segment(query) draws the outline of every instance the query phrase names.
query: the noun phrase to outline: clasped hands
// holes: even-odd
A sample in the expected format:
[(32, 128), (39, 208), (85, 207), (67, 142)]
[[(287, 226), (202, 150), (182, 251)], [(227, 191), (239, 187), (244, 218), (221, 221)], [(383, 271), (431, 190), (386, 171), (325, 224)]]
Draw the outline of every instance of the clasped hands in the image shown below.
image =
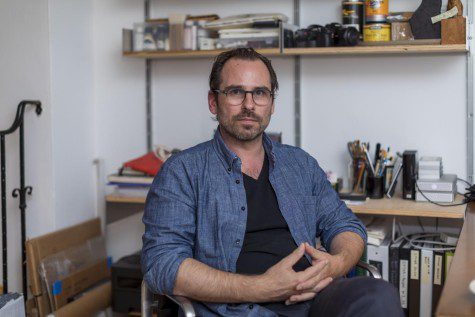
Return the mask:
[[(284, 301), (287, 306), (295, 303), (309, 300), (315, 297), (317, 293), (321, 291), (331, 283), (335, 277), (339, 276), (342, 264), (340, 259), (336, 256), (318, 250), (314, 248), (307, 243), (302, 243), (299, 247), (290, 254), (275, 265), (268, 269), (262, 276), (265, 297), (269, 298), (273, 301)], [(293, 267), (306, 253), (311, 257), (312, 261), (311, 266), (305, 270), (300, 272), (294, 272)]]

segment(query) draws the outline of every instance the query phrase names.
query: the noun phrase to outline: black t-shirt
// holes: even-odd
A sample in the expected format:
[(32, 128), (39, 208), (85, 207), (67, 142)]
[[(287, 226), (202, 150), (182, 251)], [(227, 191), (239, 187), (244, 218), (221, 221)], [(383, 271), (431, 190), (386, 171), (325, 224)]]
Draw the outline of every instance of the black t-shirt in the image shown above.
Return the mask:
[[(281, 213), (278, 204), (276, 195), (272, 186), (269, 180), (269, 162), (266, 154), (261, 172), (257, 180), (245, 174), (243, 176), (247, 202), (247, 223), (243, 246), (237, 261), (236, 273), (253, 275), (256, 274), (261, 274), (295, 250), (297, 246), (292, 237), (287, 223)], [(299, 271), (309, 268), (310, 264), (306, 258), (302, 257), (294, 266), (294, 270)]]

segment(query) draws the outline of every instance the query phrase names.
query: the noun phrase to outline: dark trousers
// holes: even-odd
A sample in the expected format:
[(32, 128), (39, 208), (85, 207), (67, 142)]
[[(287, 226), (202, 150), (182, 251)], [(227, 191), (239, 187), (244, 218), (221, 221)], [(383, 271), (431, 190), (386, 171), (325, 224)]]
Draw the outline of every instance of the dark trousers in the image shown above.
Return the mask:
[(280, 303), (276, 303), (265, 305), (266, 308), (272, 310), (280, 316), (297, 317), (354, 317), (358, 316), (373, 317), (400, 317), (404, 316), (400, 303), (399, 294), (392, 284), (385, 281), (367, 277), (356, 277), (352, 278), (342, 278), (334, 281), (317, 295), (313, 300), (293, 305), (286, 306)]

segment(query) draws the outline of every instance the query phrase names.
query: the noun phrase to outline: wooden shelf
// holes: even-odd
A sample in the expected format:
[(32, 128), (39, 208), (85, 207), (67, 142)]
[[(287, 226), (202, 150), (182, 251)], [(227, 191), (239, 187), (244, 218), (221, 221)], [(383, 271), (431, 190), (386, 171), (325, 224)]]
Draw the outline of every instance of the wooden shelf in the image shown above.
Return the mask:
[[(391, 45), (383, 46), (379, 45), (375, 46), (336, 47), (320, 48), (290, 48), (286, 49), (281, 54), (277, 48), (263, 49), (258, 50), (261, 54), (269, 56), (280, 56), (284, 57), (291, 56), (316, 56), (361, 55), (376, 55), (381, 54), (385, 55), (394, 54), (426, 54), (449, 53), (459, 53), (464, 54), (468, 52), (466, 45)], [(161, 51), (139, 52), (123, 52), (123, 56), (136, 58), (159, 59), (194, 58), (207, 58), (214, 57), (225, 50), (211, 50), (209, 51)]]
[[(123, 52), (123, 56), (128, 57), (140, 58), (155, 59), (195, 58), (207, 58), (214, 57), (226, 50), (203, 50), (201, 51), (159, 51), (137, 52)], [(266, 49), (262, 49), (256, 50), (260, 53), (267, 56), (276, 56), (281, 55), (278, 48), (270, 48)]]
[(121, 203), (140, 204), (144, 204), (146, 199), (145, 197), (133, 197), (125, 196), (111, 195), (107, 195), (106, 198), (106, 202), (115, 203)]
[(283, 55), (290, 56), (310, 56), (333, 55), (364, 55), (387, 54), (405, 54), (450, 53), (466, 53), (468, 52), (465, 45), (393, 45), (381, 46), (366, 46), (344, 47), (313, 48), (293, 48), (285, 49)]
[[(389, 199), (385, 198), (384, 199), (368, 200), (364, 203), (360, 205), (347, 205), (354, 213), (359, 214), (379, 215), (400, 216), (436, 217), (441, 218), (463, 219), (465, 214), (466, 205), (451, 207), (442, 207), (429, 203), (404, 200), (401, 198), (393, 198)], [(110, 203), (141, 204), (145, 204), (145, 197), (130, 197), (111, 195), (106, 196), (106, 201)], [(463, 196), (458, 196), (455, 202), (461, 202)]]
[[(373, 200), (369, 199), (364, 203), (360, 205), (347, 205), (355, 214), (379, 215), (396, 216), (432, 217), (439, 218), (463, 219), (465, 215), (466, 205), (455, 206), (451, 207), (441, 207), (428, 202), (417, 202), (394, 197), (390, 199), (386, 198)], [(460, 203), (463, 197), (459, 195), (454, 203)]]

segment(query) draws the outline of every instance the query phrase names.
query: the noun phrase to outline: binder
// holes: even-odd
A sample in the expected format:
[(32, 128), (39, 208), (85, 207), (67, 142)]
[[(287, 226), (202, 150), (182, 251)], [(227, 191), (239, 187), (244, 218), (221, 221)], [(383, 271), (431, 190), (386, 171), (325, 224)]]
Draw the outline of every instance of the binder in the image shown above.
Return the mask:
[[(433, 251), (428, 249), (421, 249), (420, 282), (420, 317), (432, 317), (432, 297), (433, 275)], [(427, 248), (431, 246), (430, 244), (424, 244), (424, 248)]]
[(445, 254), (445, 271), (444, 280), (446, 279), (449, 273), (450, 268), (451, 266), (452, 260), (454, 256), (454, 251), (446, 251)]
[(389, 249), (389, 282), (394, 285), (395, 289), (399, 289), (399, 250), (404, 241), (403, 239), (399, 240), (399, 241), (392, 243)]
[(420, 312), (420, 250), (415, 248), (411, 247), (410, 254), (410, 264), (409, 295), (409, 317), (418, 317)]
[(399, 250), (399, 291), (401, 306), (403, 310), (406, 317), (409, 316), (409, 294), (410, 290), (409, 286), (410, 260), (410, 255), (411, 251), (409, 243), (405, 243)]
[(433, 278), (432, 299), (432, 312), (435, 312), (441, 295), (444, 282), (444, 251), (434, 251), (433, 254), (434, 255), (433, 260)]

